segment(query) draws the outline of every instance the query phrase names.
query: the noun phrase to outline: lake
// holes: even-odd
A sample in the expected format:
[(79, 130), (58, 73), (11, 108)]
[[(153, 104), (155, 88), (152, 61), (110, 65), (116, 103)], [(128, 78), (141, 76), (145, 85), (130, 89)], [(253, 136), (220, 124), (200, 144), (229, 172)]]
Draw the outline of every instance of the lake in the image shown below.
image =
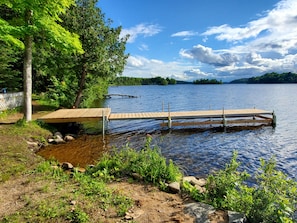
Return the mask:
[(230, 159), (234, 150), (238, 151), (238, 160), (242, 163), (240, 168), (246, 170), (252, 174), (260, 167), (259, 158), (270, 159), (273, 155), (277, 161), (277, 167), (291, 177), (297, 180), (297, 103), (296, 96), (297, 84), (269, 84), (265, 85), (259, 84), (250, 85), (244, 84), (204, 85), (190, 85), (146, 86), (131, 86), (109, 87), (109, 94), (120, 94), (137, 96), (133, 98), (125, 98), (117, 97), (104, 100), (103, 106), (111, 108), (112, 112), (153, 112), (165, 110), (176, 111), (222, 109), (235, 109), (256, 108), (275, 112), (277, 119), (277, 128), (265, 127), (251, 130), (231, 131), (224, 132), (211, 130), (201, 131), (183, 128), (169, 130), (162, 130), (160, 126), (161, 121), (154, 120), (114, 121), (108, 123), (108, 134), (102, 144), (102, 135), (92, 136), (85, 136), (72, 143), (50, 147), (44, 151), (49, 151), (48, 156), (55, 156), (53, 150), (57, 149), (57, 153), (64, 153), (65, 160), (58, 161), (70, 161), (70, 157), (81, 159), (75, 163), (82, 165), (92, 162), (98, 159), (103, 152), (114, 146), (120, 147), (128, 143), (132, 147), (139, 149), (144, 145), (145, 139), (148, 133), (152, 138), (152, 145), (159, 147), (163, 155), (177, 163), (187, 175), (204, 176), (215, 170), (223, 168)]
[(131, 86), (109, 87), (109, 94), (123, 94), (137, 96), (137, 98), (112, 98), (105, 101), (105, 107), (110, 107), (113, 112), (139, 112), (168, 110), (168, 105), (171, 111), (194, 110), (258, 108), (275, 112), (277, 119), (277, 125), (275, 129), (268, 127), (257, 129), (232, 132), (199, 131), (183, 129), (184, 130), (161, 131), (160, 121), (143, 120), (131, 121), (113, 121), (109, 123), (110, 145), (120, 146), (127, 143), (133, 147), (142, 148), (147, 132), (152, 136), (154, 145), (159, 147), (163, 155), (175, 161), (188, 174), (202, 176), (223, 167), (230, 159), (234, 150), (238, 151), (238, 160), (242, 163), (241, 168), (253, 174), (259, 167), (259, 158), (268, 159), (275, 156), (279, 168), (291, 177), (297, 179), (297, 102), (296, 97), (297, 85), (293, 84), (224, 84), (222, 85), (179, 85), (157, 86)]

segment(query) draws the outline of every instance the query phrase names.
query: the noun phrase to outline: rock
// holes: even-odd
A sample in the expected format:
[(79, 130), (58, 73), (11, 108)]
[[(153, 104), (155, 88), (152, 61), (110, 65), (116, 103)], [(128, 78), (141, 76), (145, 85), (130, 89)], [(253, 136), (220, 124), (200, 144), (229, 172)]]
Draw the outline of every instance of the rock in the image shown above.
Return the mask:
[(71, 205), (76, 205), (78, 203), (74, 200), (72, 200), (68, 203)]
[(85, 173), (86, 171), (86, 169), (81, 167), (76, 167), (72, 170), (79, 172), (80, 173)]
[(191, 185), (196, 186), (194, 185), (199, 185), (200, 187), (204, 187), (206, 184), (206, 180), (202, 178), (198, 179), (196, 177), (192, 176), (185, 176), (187, 177), (183, 177), (183, 181), (189, 182)]
[(221, 211), (217, 210), (212, 206), (207, 204), (201, 203), (197, 202), (199, 203), (190, 203), (185, 205), (185, 212), (192, 215), (196, 217), (195, 222), (198, 223), (211, 223), (215, 222), (226, 223), (245, 223), (246, 221), (246, 217), (242, 214), (236, 212), (228, 211)]
[(59, 144), (66, 143), (63, 139), (58, 137), (59, 138), (54, 139), (53, 143), (54, 141), (54, 143)]
[(202, 186), (200, 187), (205, 187), (207, 183), (207, 180), (203, 178), (199, 178), (196, 184), (197, 185)]
[(135, 211), (130, 211), (126, 213), (125, 218), (125, 220), (131, 220), (136, 219), (142, 215), (143, 213), (144, 215), (144, 211), (140, 209)]
[(228, 211), (227, 213), (227, 211), (219, 210), (214, 211), (216, 212), (211, 213), (208, 217), (209, 221), (212, 223), (229, 223)]
[(72, 164), (68, 162), (64, 162), (63, 164), (62, 162), (62, 169), (67, 170), (72, 170), (74, 168)]
[(55, 140), (53, 138), (49, 138), (48, 141), (48, 143), (53, 143)]
[(59, 138), (63, 139), (63, 135), (59, 132), (55, 132), (54, 134), (54, 138)]
[(198, 185), (194, 185), (195, 188), (201, 193), (205, 193), (206, 191), (205, 187), (202, 187)]
[(64, 137), (64, 141), (69, 142), (69, 141), (73, 141), (76, 139), (71, 135), (67, 135)]
[(168, 187), (169, 191), (173, 193), (179, 193), (180, 191), (180, 183), (178, 182), (173, 182), (169, 184)]
[(229, 222), (230, 223), (243, 223), (247, 222), (246, 216), (243, 214), (237, 212), (229, 211), (228, 210)]
[(214, 207), (213, 207), (210, 205), (202, 203), (190, 203), (185, 205), (185, 212), (194, 216), (195, 216), (196, 220), (194, 221), (197, 223), (210, 223), (209, 218), (209, 216), (213, 214), (215, 211)]
[(27, 141), (28, 146), (33, 147), (38, 147), (39, 146), (37, 142), (35, 142)]
[(132, 173), (131, 176), (132, 174), (133, 179), (138, 180), (142, 180), (143, 178), (140, 174), (136, 173)]

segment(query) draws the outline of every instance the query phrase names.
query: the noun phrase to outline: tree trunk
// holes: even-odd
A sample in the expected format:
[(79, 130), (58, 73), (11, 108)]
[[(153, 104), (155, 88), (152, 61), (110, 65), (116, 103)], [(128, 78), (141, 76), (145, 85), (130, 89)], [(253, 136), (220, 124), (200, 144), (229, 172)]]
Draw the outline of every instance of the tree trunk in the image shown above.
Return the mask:
[[(25, 49), (24, 56), (23, 74), (24, 80), (24, 118), (25, 118), (27, 122), (32, 120), (32, 52), (33, 36), (27, 33), (24, 40)], [(28, 26), (32, 25), (32, 21), (33, 11), (28, 9), (26, 12), (25, 16), (25, 20)]]
[(27, 121), (31, 121), (32, 119), (32, 47), (33, 37), (29, 35), (27, 35), (24, 42), (25, 44), (24, 63), (23, 73), (24, 77), (24, 117)]
[(86, 77), (87, 73), (86, 67), (87, 66), (83, 65), (81, 78), (80, 81), (79, 85), (79, 89), (77, 93), (75, 102), (73, 107), (76, 108), (78, 108), (80, 103), (81, 103), (82, 95), (83, 97), (83, 92), (85, 84)]

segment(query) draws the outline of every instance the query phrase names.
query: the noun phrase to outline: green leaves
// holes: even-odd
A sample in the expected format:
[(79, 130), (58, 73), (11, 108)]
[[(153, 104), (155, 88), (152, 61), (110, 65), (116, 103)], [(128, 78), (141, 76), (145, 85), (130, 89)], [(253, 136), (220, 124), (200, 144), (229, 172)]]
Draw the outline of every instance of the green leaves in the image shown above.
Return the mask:
[(285, 174), (280, 171), (276, 170), (276, 162), (273, 158), (268, 161), (262, 159), (260, 160), (261, 166), (256, 176), (256, 186), (250, 188), (245, 182), (249, 176), (246, 172), (238, 172), (239, 163), (237, 161), (237, 152), (234, 152), (230, 163), (226, 165), (225, 169), (220, 171), (217, 173), (208, 177), (207, 190), (205, 197), (205, 201), (211, 204), (217, 208), (222, 208), (228, 210), (232, 210), (245, 213), (249, 220), (249, 222), (255, 223), (262, 222), (293, 222), (292, 217), (297, 205), (297, 182), (288, 178)]
[(67, 49), (79, 53), (83, 53), (82, 46), (79, 40), (79, 36), (68, 31), (56, 22), (62, 21), (60, 20), (61, 13), (65, 13), (66, 9), (72, 5), (74, 5), (74, 0), (30, 0), (26, 1), (20, 0), (7, 0), (1, 3), (1, 7), (7, 7), (16, 13), (13, 18), (0, 18), (0, 39), (8, 43), (13, 44), (23, 49), (24, 48), (23, 39), (24, 35), (29, 35), (34, 36), (41, 32), (47, 36), (53, 46), (63, 49)]
[(147, 142), (142, 150), (138, 151), (128, 147), (128, 146), (119, 150), (117, 150), (112, 154), (105, 154), (100, 160), (96, 166), (91, 169), (87, 172), (93, 176), (103, 177), (108, 180), (112, 179), (111, 175), (115, 177), (128, 175), (130, 176), (135, 173), (139, 175), (145, 182), (150, 182), (163, 188), (164, 183), (177, 181), (181, 179), (182, 175), (178, 167), (170, 160), (167, 162), (166, 158), (162, 156), (157, 148), (150, 148), (150, 137), (147, 137)]

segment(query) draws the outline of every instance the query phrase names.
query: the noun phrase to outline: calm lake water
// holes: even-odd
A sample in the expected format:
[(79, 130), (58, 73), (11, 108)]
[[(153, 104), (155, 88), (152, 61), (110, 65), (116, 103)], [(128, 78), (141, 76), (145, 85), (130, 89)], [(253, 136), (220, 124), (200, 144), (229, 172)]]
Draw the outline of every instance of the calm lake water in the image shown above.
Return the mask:
[(137, 98), (112, 98), (106, 100), (104, 106), (112, 108), (112, 112), (139, 112), (158, 111), (167, 110), (169, 105), (171, 111), (193, 110), (257, 108), (276, 112), (277, 124), (275, 130), (271, 127), (265, 127), (258, 129), (237, 131), (235, 132), (195, 131), (195, 129), (187, 129), (167, 131), (161, 131), (160, 121), (148, 120), (126, 121), (113, 121), (109, 123), (108, 146), (121, 146), (129, 142), (131, 147), (140, 148), (144, 145), (146, 134), (150, 134), (153, 139), (152, 144), (159, 147), (164, 156), (173, 160), (188, 174), (199, 176), (203, 176), (224, 166), (230, 159), (234, 150), (238, 151), (238, 160), (242, 163), (241, 168), (253, 174), (259, 167), (259, 158), (268, 159), (275, 155), (279, 168), (291, 177), (297, 179), (297, 102), (296, 98), (297, 84), (250, 85), (240, 84), (225, 84), (223, 85), (182, 85), (160, 86), (132, 86), (110, 87), (109, 94), (121, 94), (137, 96)]

